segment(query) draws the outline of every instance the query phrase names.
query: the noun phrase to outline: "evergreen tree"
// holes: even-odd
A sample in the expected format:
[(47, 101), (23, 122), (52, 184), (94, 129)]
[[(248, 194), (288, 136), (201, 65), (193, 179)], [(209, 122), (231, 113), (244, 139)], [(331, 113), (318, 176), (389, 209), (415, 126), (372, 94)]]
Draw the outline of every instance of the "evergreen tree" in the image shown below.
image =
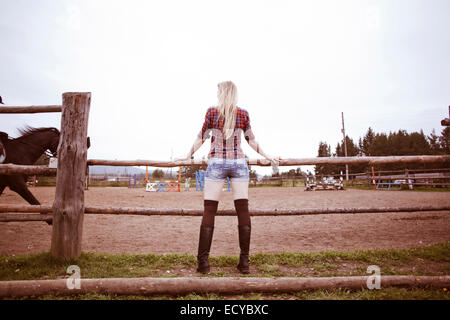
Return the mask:
[(364, 154), (362, 150), (363, 146), (363, 142), (361, 136), (358, 141), (358, 150), (359, 148), (358, 156), (364, 156)]
[(416, 155), (430, 155), (431, 153), (431, 149), (430, 145), (427, 140), (425, 135), (421, 129), (419, 133), (415, 132), (414, 132), (409, 135), (410, 140), (409, 143), (409, 153), (407, 154)]
[[(353, 140), (347, 136), (346, 135), (347, 156), (350, 157), (354, 157), (359, 155), (360, 154), (360, 150)], [(335, 155), (339, 157), (344, 157), (345, 155), (345, 146), (338, 143), (336, 147), (336, 150)], [(364, 171), (365, 167), (365, 165), (349, 165), (349, 173), (352, 172), (360, 172)], [(338, 174), (342, 171), (344, 174), (345, 170), (345, 165), (337, 165), (332, 167), (334, 167), (334, 171), (337, 175)]]
[(360, 149), (362, 153), (362, 155), (367, 156), (371, 156), (370, 151), (371, 146), (375, 138), (375, 135), (371, 127), (369, 127), (367, 132), (362, 141), (361, 143), (360, 141)]
[(434, 128), (431, 133), (427, 138), (429, 145), (430, 145), (431, 153), (432, 154), (436, 155), (443, 154), (443, 150), (442, 150), (438, 135), (436, 135)]
[[(331, 150), (330, 145), (329, 145), (325, 142), (320, 141), (318, 151), (317, 157), (330, 157), (331, 155)], [(315, 175), (318, 176), (323, 175), (327, 175), (333, 172), (333, 169), (331, 165), (316, 165), (315, 168)]]
[[(375, 133), (370, 127), (364, 137), (359, 139), (357, 146), (352, 139), (346, 136), (347, 154), (349, 157), (354, 156), (397, 156), (420, 155), (435, 155), (450, 154), (450, 127), (444, 128), (439, 137), (434, 131), (427, 137), (422, 131), (409, 133), (405, 130), (398, 130), (397, 132), (381, 133)], [(406, 165), (399, 163), (378, 165), (375, 170), (402, 170), (406, 168), (411, 169), (442, 168), (450, 167), (450, 164), (444, 164), (440, 163), (434, 164), (428, 164), (410, 163)], [(345, 171), (345, 165), (317, 165), (315, 169), (316, 175), (323, 175), (338, 174)], [(318, 152), (318, 157), (327, 157), (331, 156), (330, 147), (326, 142), (320, 142)], [(350, 165), (349, 171), (355, 173), (370, 171), (370, 166), (362, 165)], [(342, 157), (345, 156), (343, 141), (336, 145), (334, 156)]]
[(446, 127), (446, 128), (442, 130), (441, 135), (438, 139), (442, 152), (442, 153), (447, 155), (450, 154), (450, 127)]
[(388, 141), (388, 137), (385, 133), (381, 133), (379, 134), (375, 134), (373, 139), (370, 145), (367, 150), (367, 154), (371, 156), (386, 156), (390, 155), (390, 153)]
[(164, 173), (163, 170), (159, 169), (157, 169), (153, 171), (152, 176), (154, 178), (160, 178), (164, 177)]

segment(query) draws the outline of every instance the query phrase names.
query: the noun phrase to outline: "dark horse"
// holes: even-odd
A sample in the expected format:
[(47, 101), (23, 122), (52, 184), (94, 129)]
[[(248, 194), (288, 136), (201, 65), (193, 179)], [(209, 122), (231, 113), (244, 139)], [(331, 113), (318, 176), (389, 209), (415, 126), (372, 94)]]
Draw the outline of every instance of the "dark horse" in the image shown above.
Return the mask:
[[(0, 160), (5, 160), (1, 163), (10, 163), (22, 165), (32, 165), (39, 159), (42, 154), (48, 150), (54, 156), (56, 156), (60, 134), (59, 130), (55, 128), (37, 128), (27, 127), (24, 129), (20, 130), (21, 136), (14, 139), (9, 139), (6, 133), (0, 131)], [(6, 186), (20, 195), (29, 203), (33, 205), (40, 205), (40, 203), (28, 189), (26, 183), (27, 179), (27, 175), (0, 175), (0, 196)], [(4, 159), (2, 157), (4, 154)]]

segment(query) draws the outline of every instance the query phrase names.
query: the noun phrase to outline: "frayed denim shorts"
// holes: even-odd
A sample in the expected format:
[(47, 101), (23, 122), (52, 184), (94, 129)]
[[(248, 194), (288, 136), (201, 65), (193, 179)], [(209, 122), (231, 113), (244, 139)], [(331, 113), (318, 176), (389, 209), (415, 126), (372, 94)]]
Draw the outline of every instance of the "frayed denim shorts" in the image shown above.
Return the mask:
[(249, 181), (249, 171), (246, 159), (244, 158), (233, 159), (215, 158), (210, 158), (208, 162), (208, 166), (206, 172), (205, 180), (225, 182), (227, 177), (232, 181)]

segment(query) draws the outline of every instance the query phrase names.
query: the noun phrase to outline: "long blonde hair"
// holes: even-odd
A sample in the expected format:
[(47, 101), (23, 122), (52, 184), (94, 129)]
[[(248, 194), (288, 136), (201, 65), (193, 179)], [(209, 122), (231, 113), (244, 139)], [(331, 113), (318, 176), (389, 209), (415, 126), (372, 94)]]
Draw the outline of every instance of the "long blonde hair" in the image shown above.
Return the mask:
[(218, 83), (218, 110), (225, 120), (224, 123), (223, 132), (225, 139), (229, 139), (233, 135), (236, 121), (237, 102), (238, 98), (237, 93), (237, 88), (235, 84), (230, 81)]

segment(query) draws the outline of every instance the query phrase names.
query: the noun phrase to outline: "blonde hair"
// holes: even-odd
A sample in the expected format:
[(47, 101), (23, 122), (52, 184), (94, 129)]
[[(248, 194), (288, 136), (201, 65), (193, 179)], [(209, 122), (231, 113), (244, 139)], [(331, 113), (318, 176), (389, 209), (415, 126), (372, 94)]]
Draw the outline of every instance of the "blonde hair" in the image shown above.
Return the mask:
[(236, 121), (237, 101), (237, 88), (235, 84), (230, 81), (218, 83), (218, 110), (225, 120), (224, 123), (223, 132), (225, 139), (229, 139), (233, 135)]

